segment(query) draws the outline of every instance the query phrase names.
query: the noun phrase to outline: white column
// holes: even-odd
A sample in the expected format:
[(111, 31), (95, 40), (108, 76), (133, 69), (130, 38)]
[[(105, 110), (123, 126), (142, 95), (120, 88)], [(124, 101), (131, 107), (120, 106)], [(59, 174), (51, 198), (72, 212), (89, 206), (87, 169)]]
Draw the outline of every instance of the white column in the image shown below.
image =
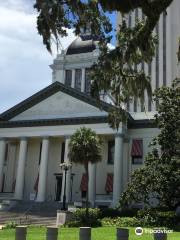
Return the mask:
[(82, 77), (81, 88), (81, 92), (84, 92), (85, 90), (85, 68), (83, 68), (82, 71)]
[(96, 164), (89, 163), (88, 167), (89, 173), (89, 180), (88, 187), (89, 201), (91, 205), (91, 207), (94, 207), (95, 206), (96, 190)]
[[(66, 202), (68, 203), (70, 201), (70, 197), (71, 181), (71, 170), (70, 168), (67, 172), (66, 181)], [(67, 139), (66, 137), (65, 144), (65, 162), (68, 163), (69, 163), (68, 152), (68, 147), (70, 139), (69, 136)]]
[(0, 139), (0, 192), (2, 188), (3, 171), (4, 164), (5, 158), (6, 144), (6, 143), (5, 139), (1, 138)]
[(17, 171), (16, 177), (16, 181), (14, 197), (15, 199), (22, 200), (23, 198), (24, 183), (25, 171), (25, 165), (27, 153), (27, 139), (25, 138), (21, 138), (20, 143), (19, 155)]
[(46, 197), (46, 188), (47, 176), (48, 164), (49, 146), (49, 139), (48, 137), (44, 137), (42, 141), (41, 159), (40, 166), (39, 175), (38, 192), (36, 201), (38, 202), (42, 202), (45, 201)]
[[(71, 170), (70, 168), (67, 172), (66, 179), (66, 202), (68, 203), (70, 201), (70, 197), (71, 183)], [(71, 138), (67, 137), (65, 139), (65, 146), (64, 161), (65, 163), (69, 163), (68, 152), (68, 147), (70, 139)], [(63, 202), (64, 191), (65, 179), (65, 171), (63, 171), (62, 189), (61, 194), (61, 201)]]
[(72, 72), (72, 78), (71, 87), (74, 88), (75, 88), (75, 69), (73, 69)]
[(123, 185), (122, 187), (123, 181), (123, 134), (119, 133), (115, 135), (115, 145), (114, 162), (114, 171), (113, 188), (113, 204), (112, 202), (113, 207), (116, 207), (117, 203), (118, 204), (120, 197), (121, 192), (122, 194)]

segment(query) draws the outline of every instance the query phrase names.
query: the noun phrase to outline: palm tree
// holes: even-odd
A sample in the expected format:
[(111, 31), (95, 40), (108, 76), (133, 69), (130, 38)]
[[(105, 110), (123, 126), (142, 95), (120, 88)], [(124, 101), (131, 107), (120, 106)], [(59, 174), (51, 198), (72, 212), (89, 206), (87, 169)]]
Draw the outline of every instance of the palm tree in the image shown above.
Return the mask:
[[(78, 163), (84, 165), (85, 170), (87, 177), (87, 181), (89, 182), (88, 164), (90, 163), (94, 164), (101, 160), (101, 143), (100, 139), (97, 135), (92, 129), (83, 127), (79, 129), (71, 136), (71, 138), (69, 144), (69, 157), (70, 161), (74, 163)], [(86, 218), (88, 222), (88, 214), (89, 201), (88, 190), (87, 188), (86, 201)]]

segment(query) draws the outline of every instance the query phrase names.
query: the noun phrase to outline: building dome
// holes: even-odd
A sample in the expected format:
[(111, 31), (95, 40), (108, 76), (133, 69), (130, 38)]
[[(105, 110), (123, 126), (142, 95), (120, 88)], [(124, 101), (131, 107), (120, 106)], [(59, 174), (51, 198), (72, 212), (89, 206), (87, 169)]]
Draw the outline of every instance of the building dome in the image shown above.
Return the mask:
[(96, 43), (94, 42), (98, 41), (98, 37), (97, 36), (87, 35), (81, 35), (73, 41), (68, 48), (66, 52), (66, 55), (69, 55), (78, 54), (91, 52), (96, 49)]

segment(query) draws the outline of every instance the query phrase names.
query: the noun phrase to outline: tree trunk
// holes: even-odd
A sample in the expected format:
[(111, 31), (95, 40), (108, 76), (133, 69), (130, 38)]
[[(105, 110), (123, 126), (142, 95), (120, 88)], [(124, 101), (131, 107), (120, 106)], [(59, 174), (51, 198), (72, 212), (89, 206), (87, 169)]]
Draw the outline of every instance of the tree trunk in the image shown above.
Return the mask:
[(87, 179), (87, 186), (86, 201), (86, 224), (89, 224), (89, 193), (88, 188), (89, 190), (89, 176), (88, 167), (88, 163), (89, 162), (85, 163), (85, 168)]

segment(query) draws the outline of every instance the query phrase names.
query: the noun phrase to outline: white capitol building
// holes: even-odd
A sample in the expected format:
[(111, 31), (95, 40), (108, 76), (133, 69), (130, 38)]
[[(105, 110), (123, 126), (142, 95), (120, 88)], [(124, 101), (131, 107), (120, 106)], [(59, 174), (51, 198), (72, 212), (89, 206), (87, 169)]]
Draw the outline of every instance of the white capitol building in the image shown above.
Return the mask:
[[(108, 110), (113, 101), (108, 95), (101, 103), (102, 111), (98, 107), (96, 101), (89, 96), (90, 82), (88, 70), (97, 59), (99, 52), (96, 39), (92, 39), (90, 35), (81, 35), (74, 40), (67, 49), (58, 55), (51, 66), (52, 72), (52, 83), (48, 86), (0, 115), (0, 199), (4, 196), (10, 200), (30, 200), (39, 202), (50, 201), (62, 201), (63, 195), (64, 175), (59, 165), (64, 162), (68, 162), (68, 144), (70, 136), (80, 127), (85, 126), (93, 129), (103, 139), (102, 150), (102, 161), (94, 165), (90, 164), (89, 169), (89, 199), (92, 206), (117, 206), (120, 195), (130, 179), (131, 172), (135, 169), (142, 166), (146, 155), (149, 150), (148, 144), (158, 131), (152, 120), (156, 109), (155, 104), (150, 102), (147, 95), (145, 100), (146, 112), (139, 102), (135, 100), (127, 105), (129, 116), (126, 127), (121, 126), (118, 133), (111, 129), (107, 122)], [(142, 68), (151, 76), (153, 90), (163, 85), (170, 85), (172, 81), (178, 74), (177, 58), (178, 42), (180, 35), (180, 0), (174, 0), (172, 5), (167, 10), (167, 14), (162, 14), (155, 31), (159, 36), (159, 43), (155, 57), (151, 65), (142, 64)], [(80, 202), (86, 196), (87, 182), (83, 166), (73, 164), (72, 169), (68, 171), (67, 176), (66, 196), (69, 203)], [(133, 26), (136, 18), (143, 17), (140, 11), (136, 10), (126, 17), (129, 26)], [(117, 21), (121, 21), (120, 14)]]

